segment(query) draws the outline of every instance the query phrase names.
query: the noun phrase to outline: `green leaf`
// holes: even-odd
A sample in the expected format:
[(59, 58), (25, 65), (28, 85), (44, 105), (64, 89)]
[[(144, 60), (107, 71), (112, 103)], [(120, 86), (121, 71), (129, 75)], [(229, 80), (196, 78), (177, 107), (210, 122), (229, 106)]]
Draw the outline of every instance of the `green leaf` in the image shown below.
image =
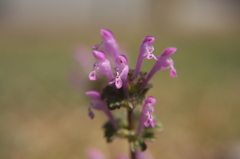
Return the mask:
[(129, 95), (127, 99), (126, 99), (124, 94), (123, 87), (119, 89), (116, 89), (115, 86), (111, 85), (107, 85), (103, 90), (101, 96), (102, 94), (102, 99), (105, 100), (105, 98), (109, 109), (112, 110), (119, 109), (123, 106), (128, 108), (130, 109), (134, 109), (137, 105), (142, 104), (143, 100), (145, 99), (145, 95), (147, 92), (151, 87), (152, 86), (148, 84), (144, 89), (141, 88), (144, 78), (146, 78), (147, 73), (145, 72), (140, 72), (136, 80), (133, 81), (133, 76), (134, 70), (130, 70), (128, 76), (128, 85)]
[(147, 149), (147, 146), (144, 141), (138, 140), (134, 141), (131, 141), (130, 144), (131, 151), (134, 152), (137, 150), (144, 151)]
[(136, 146), (135, 142), (130, 142), (130, 148), (132, 152), (135, 152), (136, 150)]
[(124, 137), (129, 137), (131, 134), (129, 130), (127, 129), (119, 129), (117, 133), (119, 136)]
[(157, 122), (155, 126), (156, 127), (145, 127), (144, 129), (147, 131), (155, 132), (159, 132), (163, 130), (163, 127), (161, 123), (159, 122)]
[(158, 122), (157, 122), (155, 127), (145, 127), (142, 131), (140, 138), (141, 139), (139, 140), (146, 141), (154, 142), (156, 139), (155, 133), (161, 131), (162, 129), (162, 125)]
[(147, 148), (147, 146), (145, 142), (141, 141), (139, 141), (139, 145), (138, 149), (141, 151), (145, 151)]
[(122, 89), (117, 89), (112, 86), (112, 85), (107, 85), (103, 90), (102, 95), (102, 99), (106, 99), (107, 104), (109, 109), (112, 110), (113, 110), (121, 108), (121, 107), (124, 103), (124, 98), (123, 89), (121, 88)]
[(104, 137), (106, 137), (107, 142), (112, 142), (116, 136), (117, 134), (116, 135), (116, 130), (110, 121), (109, 121), (105, 123), (103, 127), (104, 129)]
[(149, 132), (145, 131), (142, 135), (142, 140), (147, 141), (151, 141), (151, 142), (155, 141), (156, 138), (154, 132)]

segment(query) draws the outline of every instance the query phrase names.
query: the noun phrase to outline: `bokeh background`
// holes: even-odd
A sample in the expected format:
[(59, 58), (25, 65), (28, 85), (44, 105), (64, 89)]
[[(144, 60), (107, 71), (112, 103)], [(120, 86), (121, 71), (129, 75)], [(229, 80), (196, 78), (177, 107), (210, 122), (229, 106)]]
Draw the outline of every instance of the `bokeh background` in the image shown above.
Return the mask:
[[(111, 144), (106, 144), (101, 127), (106, 118), (101, 112), (96, 112), (95, 120), (90, 120), (87, 115), (88, 100), (83, 92), (90, 89), (94, 82), (89, 82), (86, 73), (92, 69), (92, 64), (85, 68), (73, 57), (76, 50), (90, 54), (90, 48), (101, 41), (99, 34), (100, 27), (112, 30), (122, 49), (127, 53), (130, 60), (130, 67), (134, 68), (142, 38), (147, 35), (156, 36), (155, 49), (155, 55), (159, 55), (164, 48), (172, 46), (179, 48), (177, 53), (172, 56), (179, 76), (172, 80), (167, 70), (158, 72), (152, 81), (154, 88), (148, 93), (157, 98), (155, 113), (157, 117), (163, 124), (164, 130), (158, 134), (157, 142), (149, 144), (149, 150), (156, 159), (239, 159), (240, 155), (240, 64), (240, 0), (147, 0), (123, 0), (119, 1), (109, 0), (0, 0), (0, 159), (7, 159), (67, 159), (74, 159), (85, 158), (85, 152), (88, 147), (95, 147), (102, 151), (108, 158), (115, 158), (120, 154), (128, 153), (128, 146), (126, 141), (116, 140)], [(144, 62), (143, 70), (147, 71), (152, 67), (154, 60)]]

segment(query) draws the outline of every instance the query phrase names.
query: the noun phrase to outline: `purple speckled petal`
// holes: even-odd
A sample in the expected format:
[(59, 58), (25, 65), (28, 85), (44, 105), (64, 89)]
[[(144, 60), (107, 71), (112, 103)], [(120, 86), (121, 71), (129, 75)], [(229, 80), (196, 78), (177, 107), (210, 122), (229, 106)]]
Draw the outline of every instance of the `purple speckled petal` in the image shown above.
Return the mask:
[(117, 56), (115, 60), (116, 60), (116, 63), (118, 67), (121, 66), (119, 67), (123, 66), (128, 65), (128, 60), (126, 56), (124, 55), (120, 55), (118, 56)]
[(94, 70), (90, 72), (89, 75), (89, 79), (92, 80), (97, 80), (98, 77), (96, 71)]
[(121, 78), (118, 74), (115, 79), (115, 82), (116, 88), (120, 89), (122, 87), (123, 83)]
[(155, 42), (155, 38), (152, 36), (147, 36), (143, 39), (143, 43), (145, 43), (149, 45), (151, 45)]
[(116, 70), (117, 76), (113, 79), (115, 80), (110, 81), (109, 84), (111, 84), (115, 82), (116, 89), (117, 87), (118, 89), (122, 87), (123, 86), (124, 86), (124, 90), (126, 97), (128, 94), (128, 78), (127, 80), (128, 76), (129, 69), (128, 65), (128, 61), (126, 57), (127, 56), (122, 55), (118, 55), (120, 56), (117, 56), (115, 60), (116, 64)]
[(156, 104), (156, 99), (154, 97), (150, 96), (147, 98), (146, 97), (145, 104), (149, 104), (154, 105)]

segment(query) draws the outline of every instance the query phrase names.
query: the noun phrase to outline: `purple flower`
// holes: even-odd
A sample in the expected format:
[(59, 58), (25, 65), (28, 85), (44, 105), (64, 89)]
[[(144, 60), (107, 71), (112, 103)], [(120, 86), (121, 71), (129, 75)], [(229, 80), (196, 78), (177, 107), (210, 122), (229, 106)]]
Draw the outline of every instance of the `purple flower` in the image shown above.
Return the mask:
[(99, 92), (95, 91), (89, 91), (85, 93), (86, 95), (92, 99), (90, 103), (90, 106), (88, 110), (89, 113), (88, 114), (91, 119), (92, 119), (94, 118), (94, 114), (91, 109), (100, 110), (98, 111), (103, 111), (108, 117), (111, 122), (115, 128), (117, 128), (117, 124), (113, 116), (107, 106), (107, 103), (103, 100), (101, 98), (101, 94)]
[(128, 64), (127, 58), (123, 55), (119, 55), (118, 57), (117, 55), (115, 62), (116, 60), (116, 71), (117, 75), (116, 75), (115, 79), (114, 79), (108, 83), (111, 84), (115, 82), (115, 84), (118, 89), (122, 87), (123, 83), (123, 81), (126, 81), (127, 83), (127, 77), (129, 69)]
[[(96, 80), (97, 78), (97, 73), (96, 75), (97, 69), (95, 68), (98, 68), (98, 72), (104, 74), (104, 73), (108, 76), (109, 82), (110, 80), (109, 84), (111, 84), (115, 83), (116, 88), (119, 89), (123, 87), (126, 96), (128, 96), (128, 74), (129, 70), (127, 57), (119, 54), (119, 48), (117, 43), (111, 31), (105, 29), (101, 29), (100, 33), (103, 40), (101, 44), (93, 46), (92, 48), (96, 51), (102, 48), (103, 52), (101, 53), (105, 53), (111, 56), (114, 61), (116, 72), (116, 77), (114, 78), (112, 74), (110, 66), (110, 62), (106, 59), (105, 55), (103, 59), (98, 59), (102, 62), (104, 61), (104, 67), (98, 67), (100, 66), (99, 62), (95, 63), (93, 71), (90, 72), (89, 77), (90, 80)], [(102, 63), (100, 64), (103, 65)]]
[(143, 40), (142, 45), (140, 47), (140, 52), (138, 58), (138, 59), (134, 72), (134, 77), (135, 79), (138, 75), (140, 71), (142, 63), (143, 63), (143, 59), (145, 58), (146, 59), (150, 59), (155, 58), (153, 59), (157, 60), (156, 56), (153, 54), (154, 48), (152, 45), (155, 41), (155, 38), (151, 36), (146, 36)]
[(115, 83), (116, 88), (119, 89), (122, 87), (123, 83), (121, 77), (121, 76), (118, 71), (117, 74), (115, 78), (111, 81), (108, 83), (111, 84)]
[(147, 97), (145, 100), (144, 104), (142, 108), (142, 111), (139, 121), (139, 123), (137, 132), (138, 136), (141, 132), (143, 128), (143, 126), (148, 127), (150, 126), (155, 127), (156, 124), (154, 119), (152, 115), (154, 111), (154, 107), (152, 106), (156, 103), (156, 99), (152, 97)]
[(156, 61), (155, 65), (153, 67), (147, 77), (144, 81), (142, 87), (143, 89), (149, 81), (158, 70), (162, 70), (170, 68), (170, 76), (174, 78), (177, 77), (176, 69), (174, 68), (174, 64), (172, 59), (167, 57), (168, 56), (169, 56), (175, 53), (177, 49), (178, 48), (169, 48), (165, 49), (163, 53), (158, 57), (158, 61)]
[(120, 89), (123, 85), (123, 89), (124, 91), (125, 97), (128, 97), (128, 74), (129, 70), (128, 61), (126, 57), (127, 56), (122, 55), (118, 55), (120, 56), (117, 56), (115, 60), (116, 64), (116, 74), (117, 74), (115, 78), (111, 81), (110, 80), (109, 84), (115, 83), (116, 88)]
[(102, 152), (95, 148), (88, 148), (86, 152), (86, 154), (88, 158), (89, 159), (105, 159), (105, 157)]
[(101, 29), (100, 32), (102, 39), (102, 40), (101, 44), (93, 46), (92, 48), (95, 49), (99, 49), (101, 47), (103, 51), (107, 54), (108, 54), (114, 59), (116, 59), (117, 56), (120, 55), (119, 47), (118, 44), (115, 39), (111, 31), (106, 29)]
[(103, 74), (107, 76), (109, 80), (109, 81), (113, 79), (114, 78), (111, 67), (109, 60), (108, 60), (103, 52), (97, 50), (93, 50), (92, 52), (95, 58), (99, 60), (101, 60), (96, 62), (95, 61), (93, 69), (89, 74), (89, 79), (92, 80), (96, 80), (98, 76), (97, 77), (97, 72), (101, 74)]

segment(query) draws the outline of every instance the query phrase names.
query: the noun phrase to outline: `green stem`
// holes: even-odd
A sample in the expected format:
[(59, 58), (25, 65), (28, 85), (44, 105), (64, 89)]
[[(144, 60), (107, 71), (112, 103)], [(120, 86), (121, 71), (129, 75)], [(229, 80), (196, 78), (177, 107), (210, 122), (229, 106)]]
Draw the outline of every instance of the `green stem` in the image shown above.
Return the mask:
[[(133, 114), (133, 110), (128, 110), (128, 118), (129, 130), (135, 129), (134, 128), (134, 121)], [(131, 147), (130, 150), (130, 155), (131, 159), (136, 159), (136, 153), (131, 151)]]

